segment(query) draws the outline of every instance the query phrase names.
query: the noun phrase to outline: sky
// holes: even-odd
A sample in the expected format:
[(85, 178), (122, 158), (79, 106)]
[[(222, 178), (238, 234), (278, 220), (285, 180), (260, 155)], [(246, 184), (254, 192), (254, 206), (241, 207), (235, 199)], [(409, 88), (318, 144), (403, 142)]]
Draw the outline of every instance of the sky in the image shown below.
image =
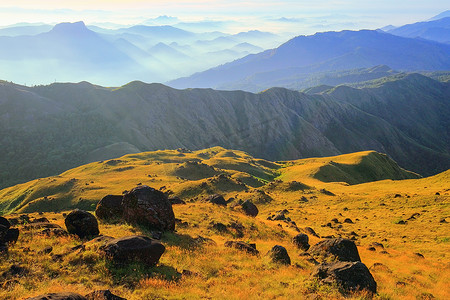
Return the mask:
[[(242, 1), (232, 0), (177, 0), (173, 1), (161, 0), (0, 0), (0, 26), (24, 22), (35, 23), (39, 22), (52, 24), (63, 22), (84, 21), (89, 24), (110, 22), (128, 25), (138, 24), (150, 19), (163, 15), (176, 16), (181, 21), (189, 22), (203, 20), (236, 20), (235, 27), (246, 27), (254, 29), (262, 29), (270, 31), (296, 31), (301, 30), (310, 32), (331, 29), (354, 29), (363, 28), (374, 29), (391, 24), (400, 25), (426, 20), (450, 8), (448, 0), (434, 0), (430, 1), (416, 0), (321, 0), (269, 0), (265, 1), (247, 0)], [(229, 30), (234, 31), (239, 29), (229, 26)]]

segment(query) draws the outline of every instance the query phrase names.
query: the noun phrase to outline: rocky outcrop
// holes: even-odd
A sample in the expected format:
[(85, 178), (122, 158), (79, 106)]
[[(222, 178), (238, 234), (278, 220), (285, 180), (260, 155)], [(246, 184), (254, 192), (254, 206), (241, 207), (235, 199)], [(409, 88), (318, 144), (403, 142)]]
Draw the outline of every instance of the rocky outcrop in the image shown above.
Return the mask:
[(268, 254), (273, 262), (276, 263), (284, 264), (289, 265), (291, 264), (291, 260), (286, 249), (282, 246), (278, 245), (275, 245), (268, 253)]
[(95, 213), (96, 217), (102, 220), (112, 220), (121, 219), (123, 214), (123, 208), (122, 204), (123, 196), (121, 195), (107, 195), (101, 199), (98, 203), (96, 207)]
[(318, 266), (312, 273), (312, 277), (317, 278), (322, 282), (328, 284), (337, 283), (343, 287), (348, 291), (367, 290), (373, 293), (376, 293), (377, 285), (372, 275), (366, 266), (360, 262), (340, 262), (332, 264), (326, 264)]
[(88, 299), (83, 296), (75, 293), (65, 292), (63, 293), (50, 293), (38, 296), (25, 299), (26, 300), (86, 300)]
[(357, 261), (361, 261), (358, 250), (354, 242), (348, 239), (337, 238), (335, 239), (327, 239), (319, 242), (313, 246), (309, 249), (309, 253), (314, 256), (326, 260), (350, 261), (353, 262)]
[(137, 261), (145, 264), (149, 266), (153, 266), (157, 264), (161, 256), (165, 252), (165, 247), (160, 243), (145, 236), (129, 236), (121, 238), (115, 239), (100, 248), (108, 259), (112, 260), (115, 264), (121, 264), (133, 261)]
[(65, 223), (68, 233), (75, 234), (82, 238), (99, 235), (99, 231), (97, 219), (90, 213), (82, 210), (76, 209), (68, 214), (65, 219)]
[(206, 200), (211, 203), (218, 205), (226, 206), (227, 204), (227, 203), (223, 196), (218, 194), (216, 194), (208, 196)]
[(293, 238), (292, 242), (300, 249), (304, 251), (307, 251), (310, 247), (309, 242), (309, 238), (306, 234), (300, 233)]
[(256, 244), (252, 244), (241, 241), (228, 241), (224, 243), (225, 247), (234, 248), (239, 250), (244, 251), (252, 255), (259, 255), (259, 251), (256, 248)]
[(144, 185), (135, 188), (125, 194), (124, 194), (122, 203), (123, 207), (123, 219), (129, 223), (142, 226), (152, 230), (156, 229), (164, 231), (173, 231), (175, 228), (175, 218), (172, 206), (166, 195), (162, 192), (148, 186)]
[(256, 205), (251, 202), (252, 201), (247, 200), (241, 204), (242, 209), (246, 215), (250, 216), (255, 217), (258, 215), (259, 211)]

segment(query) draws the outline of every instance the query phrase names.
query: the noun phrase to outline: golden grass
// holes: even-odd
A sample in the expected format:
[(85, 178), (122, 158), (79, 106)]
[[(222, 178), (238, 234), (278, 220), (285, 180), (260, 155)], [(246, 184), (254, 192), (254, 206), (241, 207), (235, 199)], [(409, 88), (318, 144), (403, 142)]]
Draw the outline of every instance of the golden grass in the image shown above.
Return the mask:
[[(428, 292), (438, 299), (450, 299), (449, 289), (450, 245), (449, 224), (439, 221), (450, 216), (450, 171), (427, 178), (395, 181), (388, 180), (352, 185), (340, 182), (322, 182), (315, 178), (319, 168), (332, 162), (356, 166), (373, 152), (363, 152), (329, 158), (318, 158), (276, 163), (255, 159), (242, 152), (216, 147), (191, 153), (183, 153), (176, 151), (160, 151), (128, 155), (112, 161), (97, 162), (76, 168), (57, 176), (37, 180), (0, 191), (1, 207), (7, 212), (18, 206), (18, 212), (37, 210), (48, 211), (43, 215), (64, 228), (62, 213), (51, 212), (78, 206), (93, 210), (96, 202), (107, 194), (118, 194), (141, 183), (157, 188), (164, 186), (176, 195), (191, 195), (183, 198), (188, 204), (174, 206), (175, 216), (189, 225), (177, 226), (177, 233), (166, 233), (163, 239), (166, 249), (159, 266), (148, 270), (133, 264), (128, 268), (114, 269), (99, 255), (96, 246), (86, 245), (86, 251), (67, 254), (60, 263), (52, 261), (49, 255), (37, 255), (45, 246), (52, 246), (54, 254), (64, 253), (83, 242), (73, 237), (43, 237), (32, 231), (22, 231), (18, 243), (11, 247), (9, 257), (1, 258), (0, 273), (8, 269), (11, 264), (19, 263), (27, 267), (32, 275), (15, 279), (19, 281), (0, 291), (0, 299), (17, 299), (49, 292), (70, 291), (85, 294), (93, 290), (107, 288), (128, 299), (302, 299), (314, 294), (326, 299), (344, 299), (336, 287), (321, 285), (309, 278), (313, 266), (302, 257), (290, 240), (298, 231), (284, 221), (267, 221), (269, 214), (288, 208), (288, 216), (297, 224), (298, 228), (311, 227), (320, 235), (350, 237), (353, 230), (357, 235), (357, 244), (362, 260), (370, 269), (378, 284), (378, 299), (415, 299)], [(257, 198), (262, 190), (273, 201), (258, 205), (260, 212), (256, 218), (245, 216), (237, 206), (219, 207), (199, 200), (208, 193), (217, 192), (242, 200)], [(117, 237), (149, 233), (125, 224), (110, 224), (100, 223), (101, 234)], [(292, 261), (292, 266), (277, 266), (264, 255), (276, 244), (286, 247)], [(226, 240), (241, 240), (256, 243), (261, 256), (255, 257), (223, 245)], [(244, 226), (243, 237), (237, 238), (235, 232), (219, 233), (211, 228), (211, 222), (220, 222), (226, 225), (236, 221)], [(194, 240), (198, 235), (213, 239), (217, 245), (197, 245)], [(291, 188), (291, 180), (311, 186), (304, 189)], [(368, 294), (357, 293), (347, 296), (352, 299), (368, 299)], [(230, 174), (231, 180), (215, 180), (220, 173)], [(376, 251), (367, 250), (374, 242), (382, 243), (385, 248), (375, 247)], [(179, 276), (183, 270), (191, 270), (192, 276)], [(314, 244), (321, 239), (310, 236), (310, 243)], [(332, 192), (335, 196), (324, 194), (322, 188)], [(247, 184), (244, 190), (237, 179)], [(282, 181), (271, 184), (265, 184), (276, 179)], [(349, 217), (354, 223), (343, 223)], [(405, 225), (397, 224), (400, 220), (406, 221)], [(340, 223), (330, 222), (335, 217)], [(422, 253), (423, 259), (413, 253)], [(32, 252), (24, 251), (28, 247)]]

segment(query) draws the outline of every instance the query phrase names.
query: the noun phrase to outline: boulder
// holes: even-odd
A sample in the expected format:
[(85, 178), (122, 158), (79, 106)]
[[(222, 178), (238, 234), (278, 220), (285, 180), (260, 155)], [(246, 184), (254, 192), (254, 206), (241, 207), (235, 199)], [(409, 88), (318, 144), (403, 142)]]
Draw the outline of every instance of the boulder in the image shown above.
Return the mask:
[(26, 300), (87, 300), (86, 298), (78, 294), (74, 293), (65, 292), (63, 293), (50, 293), (43, 295), (38, 296), (25, 299)]
[(157, 264), (161, 256), (165, 252), (165, 247), (160, 243), (145, 236), (127, 236), (110, 241), (104, 246), (100, 248), (109, 259), (116, 263), (120, 264), (131, 261), (139, 261), (149, 266), (153, 266)]
[(252, 201), (247, 200), (241, 204), (241, 206), (245, 214), (249, 216), (255, 217), (258, 215), (259, 211), (256, 205), (251, 202)]
[(9, 244), (16, 243), (18, 239), (19, 235), (19, 229), (15, 228), (9, 228), (6, 232), (1, 242), (5, 244)]
[(123, 214), (123, 208), (122, 204), (123, 196), (121, 195), (107, 195), (101, 199), (98, 203), (96, 207), (95, 213), (96, 217), (102, 220), (114, 220), (121, 219)]
[(309, 242), (309, 238), (306, 234), (300, 233), (293, 238), (292, 242), (300, 249), (304, 251), (307, 251), (310, 247)]
[(178, 197), (170, 197), (168, 198), (172, 205), (176, 205), (181, 204), (183, 205), (187, 203)]
[(287, 251), (283, 246), (277, 245), (276, 244), (268, 253), (268, 254), (271, 258), (273, 262), (283, 264), (290, 265), (291, 263), (291, 261)]
[(93, 236), (95, 236), (99, 234), (98, 222), (94, 215), (88, 212), (82, 210), (76, 209), (71, 212), (66, 216), (65, 220), (65, 224), (68, 232), (72, 234), (75, 234), (82, 238)]
[(319, 279), (322, 283), (332, 283), (336, 282), (348, 291), (367, 290), (375, 294), (378, 286), (366, 265), (358, 261), (359, 262), (339, 262), (331, 264), (324, 264), (319, 266), (313, 271), (312, 276)]
[(357, 261), (361, 261), (358, 250), (355, 244), (352, 240), (339, 238), (334, 238), (321, 241), (316, 244), (309, 249), (309, 253), (316, 257), (320, 257), (326, 259), (331, 258), (332, 260), (345, 261), (349, 261), (353, 262)]
[(256, 244), (252, 244), (246, 243), (242, 241), (228, 241), (224, 243), (225, 247), (234, 248), (239, 250), (244, 251), (252, 255), (259, 255), (259, 251), (256, 248)]
[(172, 231), (175, 229), (175, 218), (172, 206), (166, 195), (162, 192), (144, 185), (135, 188), (125, 194), (122, 201), (123, 209), (123, 216), (124, 220), (132, 224), (143, 226), (151, 230), (155, 229), (163, 231), (167, 230)]
[(227, 204), (227, 203), (223, 196), (218, 194), (214, 194), (207, 197), (207, 201), (214, 204), (219, 205), (226, 206)]
[(10, 228), (11, 224), (8, 220), (8, 219), (5, 218), (0, 216), (0, 225), (4, 225), (2, 226), (6, 227), (6, 229)]
[(126, 300), (126, 298), (123, 298), (113, 294), (108, 290), (98, 290), (85, 295), (85, 298), (88, 300)]

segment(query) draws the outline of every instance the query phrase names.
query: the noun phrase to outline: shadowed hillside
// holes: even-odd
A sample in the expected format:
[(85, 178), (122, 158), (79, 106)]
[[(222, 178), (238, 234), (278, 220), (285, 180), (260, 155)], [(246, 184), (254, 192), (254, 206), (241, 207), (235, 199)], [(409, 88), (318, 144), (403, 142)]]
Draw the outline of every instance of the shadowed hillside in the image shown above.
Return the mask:
[(162, 85), (133, 82), (116, 89), (95, 86), (85, 82), (74, 84), (55, 84), (30, 88), (5, 82), (0, 83), (0, 140), (2, 145), (0, 159), (0, 182), (3, 187), (35, 178), (57, 174), (67, 169), (92, 161), (109, 159), (125, 154), (151, 150), (185, 148), (194, 150), (217, 145), (246, 151), (257, 157), (273, 160), (283, 160), (373, 150), (386, 153), (403, 167), (425, 175), (445, 170), (450, 166), (449, 86), (420, 75), (401, 75), (378, 82), (370, 88), (358, 89), (340, 86), (322, 95), (309, 95), (276, 87), (259, 94), (237, 91), (229, 92), (197, 89), (177, 90)]

